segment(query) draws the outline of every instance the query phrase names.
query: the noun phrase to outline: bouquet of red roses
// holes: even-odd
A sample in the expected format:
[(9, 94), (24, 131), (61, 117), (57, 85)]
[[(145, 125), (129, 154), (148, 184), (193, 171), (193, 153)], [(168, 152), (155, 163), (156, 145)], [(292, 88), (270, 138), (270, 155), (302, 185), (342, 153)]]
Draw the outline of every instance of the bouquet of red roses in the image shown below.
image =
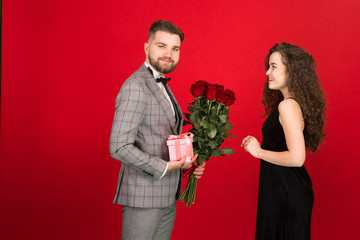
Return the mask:
[[(198, 160), (199, 165), (202, 165), (204, 161), (208, 161), (211, 156), (224, 156), (235, 152), (229, 148), (219, 148), (224, 141), (224, 139), (228, 139), (228, 135), (235, 136), (228, 131), (232, 129), (232, 124), (228, 121), (229, 115), (229, 108), (234, 102), (236, 100), (234, 92), (228, 89), (224, 90), (223, 86), (215, 84), (210, 84), (205, 81), (197, 81), (192, 85), (190, 90), (195, 100), (195, 101), (189, 104), (188, 109), (189, 113), (184, 113), (185, 117), (191, 122), (185, 121), (184, 125), (191, 124), (193, 128), (188, 131), (194, 134), (193, 144), (194, 154), (198, 153)], [(186, 206), (190, 207), (195, 201), (196, 190), (197, 184), (197, 180), (192, 172), (196, 166), (195, 166), (182, 174), (186, 177), (190, 176), (185, 189), (181, 195), (180, 202), (186, 201)]]

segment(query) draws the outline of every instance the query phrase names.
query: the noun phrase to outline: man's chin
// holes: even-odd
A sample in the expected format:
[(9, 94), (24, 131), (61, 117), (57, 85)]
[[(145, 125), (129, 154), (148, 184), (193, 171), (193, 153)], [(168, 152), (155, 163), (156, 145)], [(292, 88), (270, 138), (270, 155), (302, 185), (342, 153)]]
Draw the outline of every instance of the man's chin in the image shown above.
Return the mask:
[(161, 68), (162, 67), (155, 68), (157, 71), (163, 74), (167, 74), (173, 72), (175, 70), (176, 66), (171, 66), (173, 67)]
[(174, 71), (176, 69), (174, 68), (169, 68), (167, 69), (161, 69), (160, 73), (161, 72), (163, 74), (168, 74)]
[(165, 74), (166, 74), (170, 73), (174, 71), (177, 65), (178, 64), (174, 65), (169, 65), (171, 66), (167, 65), (168, 66), (158, 63), (160, 62), (154, 62), (150, 60), (150, 64), (154, 69), (160, 73)]

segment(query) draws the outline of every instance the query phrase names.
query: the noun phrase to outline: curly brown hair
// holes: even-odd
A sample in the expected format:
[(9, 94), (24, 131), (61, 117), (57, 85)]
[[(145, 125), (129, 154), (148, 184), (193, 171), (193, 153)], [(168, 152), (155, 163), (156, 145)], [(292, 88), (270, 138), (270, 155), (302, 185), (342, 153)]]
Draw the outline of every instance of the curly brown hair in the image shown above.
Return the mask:
[[(315, 70), (316, 64), (314, 58), (308, 53), (300, 47), (283, 42), (272, 47), (266, 57), (264, 64), (267, 71), (269, 68), (269, 58), (272, 53), (277, 52), (281, 54), (283, 62), (286, 68), (289, 93), (298, 103), (300, 105), (305, 123), (304, 132), (305, 144), (307, 149), (313, 152), (317, 152), (319, 146), (322, 142), (325, 136), (324, 130), (325, 120), (326, 101)], [(270, 115), (273, 111), (277, 109), (278, 105), (284, 98), (280, 90), (269, 90), (268, 77), (263, 90), (263, 98), (262, 102), (265, 109), (265, 116)]]

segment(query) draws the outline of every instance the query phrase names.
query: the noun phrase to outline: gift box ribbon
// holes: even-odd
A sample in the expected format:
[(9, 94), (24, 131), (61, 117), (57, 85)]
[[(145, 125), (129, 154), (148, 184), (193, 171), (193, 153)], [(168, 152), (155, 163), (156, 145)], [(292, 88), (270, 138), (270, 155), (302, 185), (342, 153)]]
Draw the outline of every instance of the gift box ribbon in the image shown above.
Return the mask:
[[(178, 135), (170, 135), (168, 138), (168, 140), (179, 140), (184, 139), (186, 144), (186, 149), (187, 153), (189, 153), (189, 149), (191, 149), (192, 145), (192, 137), (195, 136), (191, 133), (189, 132)], [(176, 141), (175, 143), (176, 155), (177, 156), (181, 156), (180, 141)], [(186, 158), (186, 162), (190, 162), (192, 156), (188, 156), (187, 154)]]

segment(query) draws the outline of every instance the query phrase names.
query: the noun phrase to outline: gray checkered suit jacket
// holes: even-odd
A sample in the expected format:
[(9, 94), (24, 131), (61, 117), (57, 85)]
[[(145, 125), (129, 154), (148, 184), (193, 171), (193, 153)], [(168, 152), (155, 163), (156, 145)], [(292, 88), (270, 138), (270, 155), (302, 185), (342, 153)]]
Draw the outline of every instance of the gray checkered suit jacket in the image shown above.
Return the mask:
[(146, 67), (143, 65), (136, 71), (124, 82), (116, 99), (115, 114), (112, 127), (110, 141), (110, 155), (114, 158), (122, 162), (118, 180), (117, 190), (114, 203), (135, 207), (157, 208), (166, 207), (174, 203), (179, 197), (181, 189), (181, 170), (177, 170), (167, 173), (160, 179), (166, 168), (167, 162), (169, 158), (168, 148), (166, 143), (167, 139), (170, 134), (180, 134), (182, 129), (183, 120), (181, 110), (177, 102), (174, 107), (180, 112), (180, 121), (176, 127), (175, 118), (169, 102), (151, 74)]

